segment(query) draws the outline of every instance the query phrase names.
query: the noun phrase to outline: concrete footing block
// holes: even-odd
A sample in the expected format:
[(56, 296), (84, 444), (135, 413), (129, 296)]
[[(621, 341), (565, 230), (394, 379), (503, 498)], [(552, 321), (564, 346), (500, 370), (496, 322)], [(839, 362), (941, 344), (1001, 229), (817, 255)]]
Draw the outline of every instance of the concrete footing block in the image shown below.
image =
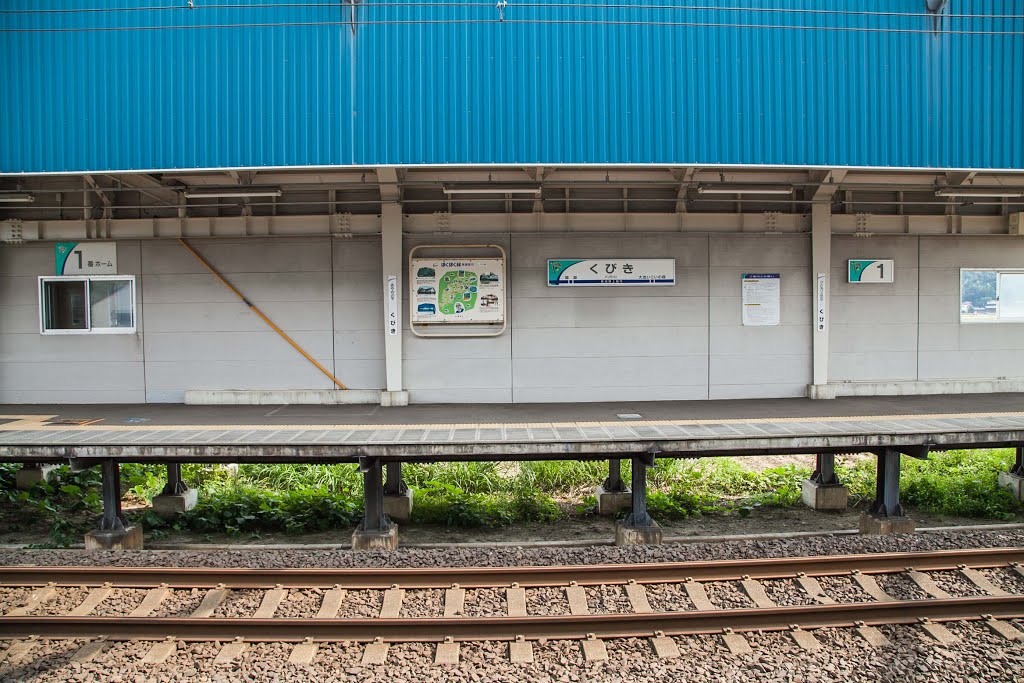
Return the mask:
[(400, 495), (385, 495), (383, 498), (383, 505), (384, 513), (390, 518), (400, 521), (410, 521), (413, 508), (413, 489), (407, 489), (405, 493)]
[(1006, 472), (1000, 472), (998, 476), (998, 485), (1009, 490), (1018, 501), (1024, 502), (1024, 477), (1019, 476)]
[(597, 514), (604, 515), (613, 516), (624, 510), (630, 509), (632, 502), (632, 496), (631, 491), (627, 488), (622, 491), (606, 491), (603, 485), (596, 487), (595, 495), (597, 503)]
[(662, 527), (652, 520), (649, 526), (640, 527), (627, 525), (621, 521), (616, 523), (616, 531), (615, 544), (618, 546), (633, 545), (653, 545), (662, 543), (663, 537)]
[(370, 550), (395, 550), (398, 546), (398, 526), (392, 523), (387, 530), (377, 531), (365, 531), (361, 523), (354, 532), (352, 538), (352, 549), (357, 551)]
[(860, 517), (859, 528), (860, 533), (866, 535), (879, 535), (902, 534), (914, 533), (916, 527), (916, 522), (912, 519), (906, 516), (898, 517), (881, 517), (863, 512)]
[(822, 485), (809, 479), (803, 481), (802, 488), (802, 502), (813, 510), (823, 511), (830, 510), (843, 510), (847, 508), (849, 496), (848, 489), (841, 485)]
[(15, 480), (16, 488), (22, 490), (31, 488), (44, 481), (49, 481), (56, 467), (55, 465), (39, 465), (41, 466), (23, 467), (15, 473), (16, 481)]
[(152, 508), (155, 514), (163, 519), (171, 519), (187, 511), (192, 509), (196, 506), (198, 491), (197, 489), (188, 489), (184, 493), (171, 495), (162, 494), (154, 497), (152, 501)]
[(380, 394), (380, 405), (383, 407), (401, 407), (409, 405), (409, 391), (382, 391)]
[(130, 525), (122, 530), (96, 530), (89, 532), (85, 535), (85, 547), (86, 551), (101, 550), (143, 550), (143, 536), (142, 527), (138, 525)]

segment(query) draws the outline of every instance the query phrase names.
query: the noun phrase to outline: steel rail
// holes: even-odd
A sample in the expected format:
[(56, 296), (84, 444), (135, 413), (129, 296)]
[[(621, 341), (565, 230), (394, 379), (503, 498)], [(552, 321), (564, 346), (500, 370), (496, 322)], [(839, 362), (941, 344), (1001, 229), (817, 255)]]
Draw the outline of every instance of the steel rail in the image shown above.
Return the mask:
[(208, 588), (221, 587), (242, 589), (331, 587), (337, 584), (350, 589), (387, 589), (396, 583), (404, 588), (446, 588), (456, 583), (465, 588), (485, 588), (507, 586), (516, 583), (524, 587), (568, 585), (573, 580), (581, 585), (624, 584), (632, 580), (641, 584), (720, 580), (793, 578), (801, 574), (811, 576), (844, 575), (856, 570), (865, 573), (893, 573), (912, 567), (920, 571), (953, 570), (963, 565), (975, 568), (998, 567), (1024, 562), (1024, 547), (934, 551), (659, 563), (562, 566), (471, 567), (431, 568), (344, 568), (270, 569), (194, 567), (10, 566), (0, 567), (0, 586), (31, 586), (53, 584), (68, 586), (97, 586), (110, 582), (114, 587), (137, 588), (165, 584), (172, 588)]
[(189, 641), (223, 641), (240, 637), (244, 640), (298, 642), (309, 638), (319, 641), (372, 641), (378, 638), (390, 642), (437, 642), (449, 637), (457, 641), (514, 640), (518, 635), (527, 638), (585, 639), (591, 635), (601, 638), (648, 637), (660, 631), (667, 635), (720, 633), (728, 629), (735, 631), (783, 631), (798, 625), (803, 629), (892, 624), (914, 624), (926, 619), (934, 622), (993, 618), (1008, 619), (1024, 618), (1024, 595), (861, 603), (632, 614), (594, 614), (571, 616), (352, 619), (260, 618), (164, 618), (37, 616), (21, 616), (0, 618), (0, 638), (46, 637), (51, 638), (76, 638), (104, 636), (109, 640), (158, 640), (173, 638)]

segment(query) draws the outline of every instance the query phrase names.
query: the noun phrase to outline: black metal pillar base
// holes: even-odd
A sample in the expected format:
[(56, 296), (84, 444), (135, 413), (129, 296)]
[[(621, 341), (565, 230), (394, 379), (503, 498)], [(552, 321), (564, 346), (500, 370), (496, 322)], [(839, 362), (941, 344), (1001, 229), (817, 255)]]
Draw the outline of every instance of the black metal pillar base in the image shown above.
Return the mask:
[(171, 496), (184, 494), (188, 492), (189, 488), (183, 480), (182, 476), (181, 463), (168, 463), (167, 468), (167, 482), (160, 495), (166, 495)]
[(904, 513), (899, 498), (900, 460), (901, 453), (894, 449), (884, 449), (877, 452), (876, 489), (876, 495), (869, 512), (876, 517), (903, 517)]
[(381, 462), (379, 458), (360, 458), (360, 469), (364, 477), (364, 519), (360, 528), (366, 532), (387, 532), (391, 527), (391, 523), (384, 511), (384, 491)]
[(619, 493), (627, 490), (623, 483), (621, 476), (621, 459), (611, 459), (609, 462), (609, 474), (602, 485), (605, 493)]
[(840, 486), (841, 484), (835, 472), (835, 454), (816, 454), (816, 466), (814, 471), (809, 480), (820, 486)]
[(113, 460), (103, 460), (102, 465), (102, 491), (103, 513), (100, 522), (100, 531), (124, 531), (128, 525), (121, 508), (121, 489), (118, 463)]
[(386, 469), (386, 479), (383, 492), (385, 496), (402, 496), (406, 494), (408, 489), (402, 478), (402, 462), (388, 462), (385, 467)]
[(1020, 477), (1024, 477), (1024, 447), (1017, 447), (1015, 450), (1015, 462), (1009, 472), (1012, 475)]
[(652, 453), (632, 458), (632, 472), (631, 483), (632, 494), (630, 514), (623, 521), (623, 526), (636, 528), (654, 526), (654, 522), (650, 517), (647, 509), (646, 472), (648, 467), (654, 466), (655, 457)]

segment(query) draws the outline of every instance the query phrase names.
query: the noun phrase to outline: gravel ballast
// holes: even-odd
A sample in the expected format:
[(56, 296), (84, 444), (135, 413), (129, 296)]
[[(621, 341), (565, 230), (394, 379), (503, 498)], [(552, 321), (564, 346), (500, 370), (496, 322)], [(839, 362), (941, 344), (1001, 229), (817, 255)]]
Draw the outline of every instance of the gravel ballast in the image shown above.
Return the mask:
[[(954, 644), (940, 645), (917, 626), (879, 626), (891, 645), (873, 648), (851, 628), (813, 631), (823, 649), (808, 653), (786, 632), (744, 634), (752, 653), (731, 654), (720, 636), (706, 635), (673, 638), (681, 656), (665, 660), (656, 657), (647, 639), (606, 640), (608, 661), (587, 662), (580, 642), (552, 641), (533, 644), (534, 663), (511, 664), (508, 642), (462, 643), (458, 665), (436, 666), (434, 644), (392, 644), (384, 666), (362, 666), (364, 645), (357, 643), (323, 643), (309, 666), (289, 664), (290, 644), (252, 643), (230, 664), (213, 663), (221, 645), (214, 643), (181, 643), (164, 664), (143, 664), (148, 645), (112, 643), (90, 663), (71, 662), (71, 657), (85, 641), (38, 641), (24, 658), (4, 658), (9, 642), (0, 640), (0, 680), (138, 682), (181, 680), (211, 682), (243, 680), (255, 683), (304, 680), (399, 683), (417, 681), (535, 681), (539, 683), (682, 681), (897, 681), (916, 682), (944, 680), (1013, 681), (1024, 668), (1024, 642), (1006, 640), (982, 623), (953, 622), (946, 625), (960, 640)], [(0, 551), (1, 564), (267, 567), (360, 567), (504, 566), (651, 562), (1024, 546), (1024, 530), (961, 533), (949, 532), (891, 537), (824, 537), (640, 547), (540, 548), (454, 548), (367, 553), (332, 550), (242, 550), (93, 553), (45, 550)], [(502, 614), (507, 608), (504, 590), (466, 589), (466, 616)], [(528, 613), (568, 614), (564, 588), (526, 589)], [(645, 587), (654, 610), (694, 609), (680, 584), (655, 584)], [(438, 615), (443, 608), (443, 591), (407, 590), (401, 616)], [(278, 608), (279, 616), (311, 616), (319, 608), (322, 590), (291, 590)], [(381, 607), (381, 591), (348, 591), (338, 616), (377, 616)], [(587, 590), (588, 605), (593, 612), (631, 611), (622, 586)], [(850, 577), (821, 577), (823, 591), (838, 601), (871, 600)], [(197, 607), (206, 591), (174, 590), (154, 614), (188, 614)], [(751, 606), (751, 601), (734, 582), (705, 583), (710, 600), (723, 606)], [(762, 581), (768, 596), (780, 604), (811, 603), (792, 580)], [(956, 596), (978, 590), (956, 571), (938, 577), (936, 583)], [(1019, 593), (1024, 581), (1011, 570), (982, 570), (994, 584)], [(922, 597), (920, 589), (906, 577), (895, 575), (878, 581), (887, 591)], [(251, 614), (260, 604), (238, 590), (221, 606), (226, 611)], [(71, 587), (53, 598), (60, 607), (75, 608), (89, 591)], [(139, 596), (133, 593), (100, 608), (126, 610)], [(27, 594), (5, 594), (4, 603), (21, 602)]]
[(177, 651), (162, 664), (144, 664), (141, 660), (149, 646), (114, 642), (90, 663), (76, 663), (69, 660), (84, 641), (39, 641), (25, 658), (0, 662), (0, 677), (6, 680), (110, 682), (131, 683), (138, 681), (327, 681), (399, 683), (417, 681), (535, 681), (539, 683), (683, 681), (863, 681), (896, 680), (917, 683), (952, 680), (1011, 682), (1024, 665), (1024, 646), (999, 637), (981, 623), (952, 623), (947, 625), (960, 642), (940, 646), (916, 626), (880, 626), (891, 645), (871, 648), (853, 629), (825, 629), (812, 632), (823, 648), (812, 653), (801, 649), (787, 632), (745, 633), (752, 652), (748, 654), (731, 654), (719, 636), (707, 635), (673, 638), (681, 654), (677, 659), (658, 660), (646, 639), (607, 640), (608, 661), (587, 662), (579, 642), (555, 641), (534, 645), (534, 663), (511, 664), (506, 643), (489, 641), (463, 644), (457, 666), (434, 666), (434, 644), (392, 644), (383, 666), (362, 666), (363, 645), (356, 643), (322, 644), (310, 665), (294, 665), (287, 662), (292, 645), (272, 643), (251, 643), (238, 659), (226, 665), (213, 663), (220, 646), (213, 643), (179, 643)]
[(1024, 546), (1024, 529), (1001, 531), (942, 532), (887, 536), (825, 536), (788, 539), (666, 544), (657, 546), (527, 547), (474, 548), (456, 546), (432, 549), (399, 549), (395, 551), (352, 552), (345, 550), (298, 549), (222, 550), (86, 551), (78, 550), (0, 550), (0, 565), (193, 566), (277, 568), (298, 567), (390, 567), (568, 565), (607, 563), (638, 563), (887, 552), (907, 552), (967, 548)]

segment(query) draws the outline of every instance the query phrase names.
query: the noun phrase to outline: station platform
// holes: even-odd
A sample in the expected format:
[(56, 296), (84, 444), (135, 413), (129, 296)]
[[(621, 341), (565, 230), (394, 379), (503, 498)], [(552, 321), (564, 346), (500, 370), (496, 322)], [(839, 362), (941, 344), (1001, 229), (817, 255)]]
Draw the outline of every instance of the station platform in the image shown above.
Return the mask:
[(510, 460), (627, 457), (655, 452), (658, 457), (858, 452), (882, 448), (943, 450), (947, 449), (1016, 446), (1024, 444), (1024, 409), (1020, 394), (979, 394), (971, 395), (858, 398), (826, 400), (792, 399), (561, 404), (418, 405), (388, 408), (369, 406), (194, 406), (159, 404), (125, 405), (0, 405), (0, 461), (66, 462), (77, 458), (167, 462), (354, 462), (367, 457), (405, 461)]

